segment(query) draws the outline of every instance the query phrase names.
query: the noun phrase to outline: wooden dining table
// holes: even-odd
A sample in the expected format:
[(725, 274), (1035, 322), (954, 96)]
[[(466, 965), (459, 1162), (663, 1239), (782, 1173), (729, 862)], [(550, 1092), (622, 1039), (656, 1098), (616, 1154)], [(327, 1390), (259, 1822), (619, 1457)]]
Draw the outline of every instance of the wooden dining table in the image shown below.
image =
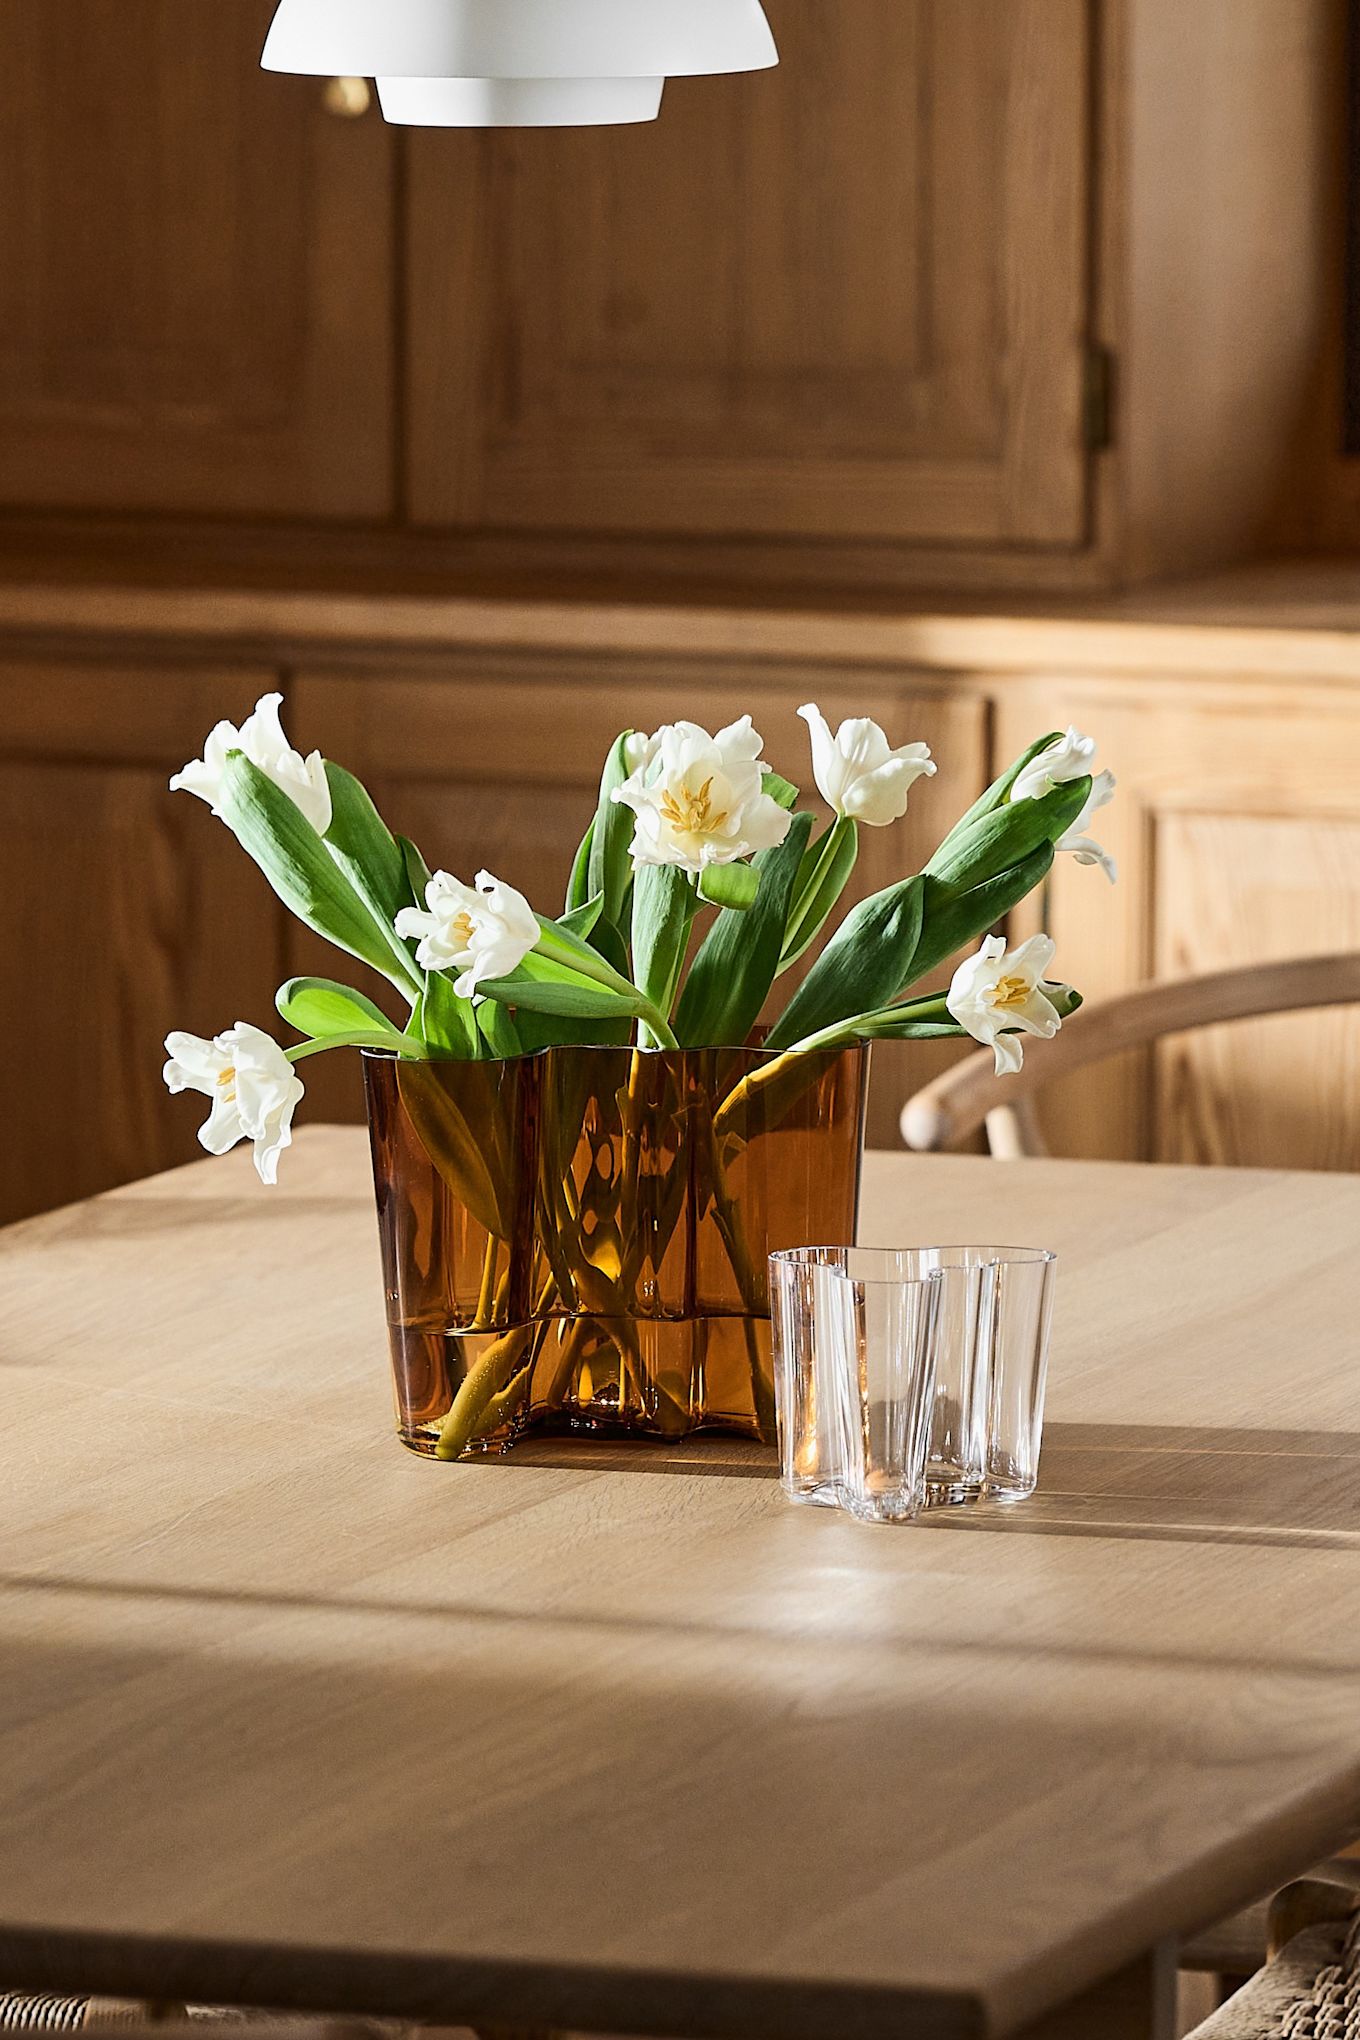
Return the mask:
[(0, 1234), (0, 1986), (404, 2016), (436, 2023), (739, 2040), (972, 2040), (1009, 2034), (1099, 2040), (1164, 2034), (1177, 1941), (1302, 1871), (1360, 1832), (1360, 1178), (876, 1154), (866, 1164), (861, 1237), (872, 1244), (1003, 1240), (1059, 1250), (1058, 1307), (1040, 1493), (1010, 1510), (940, 1511), (907, 1526), (872, 1526), (784, 1502), (771, 1452), (722, 1437), (657, 1448), (547, 1441), (473, 1463), (441, 1465), (404, 1452), (393, 1434), (371, 1185), (361, 1130), (304, 1131), (268, 1192), (243, 1153), (146, 1181)]

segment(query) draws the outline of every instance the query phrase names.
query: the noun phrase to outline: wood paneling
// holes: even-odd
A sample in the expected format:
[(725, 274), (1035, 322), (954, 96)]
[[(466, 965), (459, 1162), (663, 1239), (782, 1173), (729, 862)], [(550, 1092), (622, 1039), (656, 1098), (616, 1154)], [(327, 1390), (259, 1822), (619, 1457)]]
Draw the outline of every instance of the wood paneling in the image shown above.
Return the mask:
[(1107, 217), (1099, 323), (1117, 350), (1119, 368), (1111, 485), (1115, 553), (1123, 580), (1178, 574), (1267, 551), (1302, 520), (1300, 451), (1331, 329), (1336, 126), (1343, 98), (1334, 0), (1109, 0), (1102, 10), (1112, 120), (1100, 132), (1101, 178)]
[(486, 136), (414, 135), (411, 160), (410, 470), (415, 517), (426, 523), (575, 533), (1075, 544), (1085, 529), (1085, 463), (1081, 427), (1087, 176), (1087, 11), (1081, 0), (770, 0), (785, 63), (772, 75), (675, 83), (656, 129)]
[[(1360, 946), (1360, 810), (1353, 820), (1192, 812), (1162, 814), (1155, 823), (1153, 931), (1156, 975), (1173, 977), (1241, 962), (1288, 958)], [(1360, 1170), (1360, 1007), (1341, 1007), (1312, 1014), (1254, 1020), (1186, 1035), (1161, 1045), (1156, 1052), (1154, 1148), (1159, 1160), (1212, 1163), (1254, 1160), (1277, 1166)]]
[[(998, 716), (999, 750), (1008, 756), (1034, 733), (1072, 721), (1100, 739), (1100, 760), (1120, 778), (1116, 802), (1098, 816), (1093, 833), (1120, 861), (1118, 887), (1062, 856), (1045, 895), (1014, 917), (1022, 930), (1045, 923), (1059, 944), (1055, 970), (1091, 997), (1112, 994), (1161, 974), (1184, 974), (1255, 960), (1335, 950), (1360, 937), (1360, 806), (1354, 767), (1360, 752), (1360, 703), (1351, 693), (1307, 685), (1202, 680), (1192, 688), (1167, 678), (1112, 677), (1104, 680), (1007, 682)], [(1059, 1082), (1041, 1100), (1040, 1119), (1055, 1152), (1330, 1167), (1353, 1165), (1358, 1151), (1351, 1125), (1360, 1066), (1360, 1028), (1353, 1017), (1323, 1013), (1246, 1023), (1163, 1049), (1160, 1079), (1152, 1055), (1138, 1052)]]
[[(902, 742), (927, 740), (940, 763), (938, 777), (918, 785), (906, 820), (892, 829), (862, 831), (861, 861), (846, 904), (918, 868), (983, 783), (986, 767), (986, 708), (967, 689), (951, 700), (927, 686), (895, 689), (845, 669), (737, 668), (716, 681), (711, 666), (661, 659), (617, 662), (611, 671), (566, 656), (553, 660), (464, 659), (461, 674), (302, 673), (291, 694), (296, 742), (318, 746), (362, 776), (392, 826), (417, 841), (432, 867), (444, 866), (468, 881), (484, 865), (523, 889), (541, 912), (558, 912), (577, 845), (593, 810), (603, 758), (621, 728), (646, 728), (684, 716), (714, 730), (749, 708), (775, 767), (806, 788), (816, 810), (804, 725), (795, 718), (798, 706), (814, 695), (833, 724), (848, 715), (874, 715)], [(892, 1143), (902, 1100), (958, 1053), (952, 1044), (881, 1044), (876, 1050), (870, 1139)], [(358, 1117), (362, 1102), (352, 1057), (317, 1058), (306, 1072), (313, 1116)], [(293, 968), (343, 977), (334, 953), (299, 928), (291, 933)]]
[(257, 66), (270, 0), (186, 7), (178, 0), (66, 0), (59, 6), (0, 0), (0, 66), (6, 115), (0, 127), (0, 503), (59, 508), (378, 518), (393, 512), (392, 141), (380, 122), (338, 120), (323, 109), (319, 81), (263, 77)]
[(200, 751), (203, 736), (224, 711), (246, 706), (269, 684), (267, 673), (28, 664), (0, 666), (0, 949), (5, 961), (0, 1020), (1, 1217), (21, 1216), (192, 1158), (203, 1110), (169, 1098), (161, 1083), (162, 1039), (172, 1027), (210, 1035), (242, 1017), (268, 1027), (283, 963), (282, 911), (225, 828), (197, 800), (167, 791), (169, 773)]

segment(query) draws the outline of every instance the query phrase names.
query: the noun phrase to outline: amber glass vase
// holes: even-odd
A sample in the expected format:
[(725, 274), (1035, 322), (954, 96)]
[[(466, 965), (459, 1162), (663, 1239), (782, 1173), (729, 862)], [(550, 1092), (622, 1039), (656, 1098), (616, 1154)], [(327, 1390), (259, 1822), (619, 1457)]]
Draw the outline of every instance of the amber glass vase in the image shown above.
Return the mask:
[(774, 1422), (767, 1272), (769, 1252), (804, 1244), (850, 1244), (855, 1236), (868, 1072), (868, 1048), (783, 1056), (751, 1048), (667, 1052), (572, 1045), (505, 1062), (402, 1062), (370, 1054), (364, 1061), (399, 1432), (413, 1450), (447, 1459), (504, 1449), (529, 1432), (665, 1439), (713, 1428), (773, 1442)]

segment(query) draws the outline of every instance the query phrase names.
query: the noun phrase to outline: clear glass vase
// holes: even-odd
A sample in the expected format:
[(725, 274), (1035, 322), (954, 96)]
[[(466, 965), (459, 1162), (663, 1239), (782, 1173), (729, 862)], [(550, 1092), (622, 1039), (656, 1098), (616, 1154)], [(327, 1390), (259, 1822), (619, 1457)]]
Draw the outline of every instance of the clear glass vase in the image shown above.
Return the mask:
[(364, 1060), (399, 1433), (412, 1449), (447, 1459), (507, 1448), (528, 1432), (671, 1439), (712, 1428), (773, 1442), (775, 1431), (767, 1269), (770, 1252), (812, 1240), (854, 1240), (870, 1052), (864, 1047), (792, 1057), (752, 1048), (667, 1052), (573, 1045), (506, 1062), (402, 1062), (370, 1054)]

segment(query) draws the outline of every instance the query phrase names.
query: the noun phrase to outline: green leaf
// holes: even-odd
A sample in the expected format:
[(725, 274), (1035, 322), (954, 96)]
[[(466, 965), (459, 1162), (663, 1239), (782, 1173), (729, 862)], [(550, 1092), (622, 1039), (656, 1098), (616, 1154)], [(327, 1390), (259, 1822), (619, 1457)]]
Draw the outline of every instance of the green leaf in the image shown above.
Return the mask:
[(477, 1033), (496, 1060), (509, 1060), (523, 1053), (526, 1045), (520, 1031), (508, 1010), (493, 999), (486, 999), (474, 1010), (474, 1023)]
[(970, 890), (1021, 863), (1041, 846), (1054, 844), (1074, 823), (1089, 799), (1092, 783), (1089, 775), (1060, 786), (1041, 799), (1028, 799), (998, 807), (946, 842), (926, 866), (927, 875), (954, 890)]
[(1012, 787), (1022, 771), (1035, 758), (1062, 740), (1062, 732), (1051, 732), (1032, 743), (999, 778), (995, 780), (953, 827), (936, 853), (937, 859), (959, 837), (985, 816), (1006, 802)]
[(359, 992), (329, 979), (299, 976), (281, 986), (276, 996), (276, 1008), (283, 1019), (300, 1034), (315, 1040), (367, 1031), (399, 1041), (401, 1033), (375, 1003)]
[(422, 1036), (431, 1054), (465, 1060), (477, 1059), (480, 1050), (476, 1013), (471, 1003), (456, 993), (453, 980), (442, 972), (432, 970), (426, 974), (424, 995), (421, 1008), (421, 1028)]
[(636, 820), (631, 810), (621, 803), (613, 802), (612, 795), (630, 776), (626, 753), (631, 731), (622, 732), (608, 754), (600, 785), (599, 802), (592, 830), (588, 860), (587, 897), (602, 895), (604, 916), (618, 927), (625, 925), (627, 905), (633, 879), (630, 850)]
[(308, 927), (387, 977), (409, 998), (420, 989), (418, 976), (393, 931), (381, 925), (295, 803), (240, 751), (229, 753), (223, 769), (218, 808), (242, 846), (262, 870), (278, 897)]
[(327, 760), (325, 770), (332, 798), (332, 820), (324, 839), (327, 848), (376, 915), (390, 925), (401, 908), (409, 904), (409, 888), (405, 861), (399, 844), (388, 829), (363, 785), (345, 769)]
[(766, 768), (763, 775), (762, 784), (762, 791), (788, 813), (795, 808), (800, 797), (800, 789), (771, 769)]
[(746, 863), (733, 863), (724, 865), (710, 865), (701, 873), (698, 891), (701, 899), (710, 904), (744, 914), (755, 905), (760, 886), (760, 874), (754, 866)]
[(960, 894), (931, 877), (926, 878), (922, 932), (909, 975), (898, 991), (903, 991), (962, 949), (971, 948), (1043, 882), (1055, 858), (1051, 844), (1045, 843), (1018, 865), (977, 887)]
[(603, 905), (603, 895), (597, 895), (567, 912), (555, 925), (561, 930), (588, 943), (601, 916)]
[(502, 1158), (507, 1149), (505, 1110), (500, 1084), (502, 1074), (490, 1061), (466, 1067), (451, 1089), (448, 1067), (435, 1062), (400, 1062), (396, 1074), (400, 1097), (422, 1146), (452, 1190), (487, 1232), (500, 1239), (510, 1239), (518, 1221), (513, 1184), (507, 1180)]
[(632, 921), (634, 978), (646, 1001), (668, 1019), (673, 1008), (697, 903), (692, 877), (684, 869), (670, 865), (640, 867), (635, 878)]
[(857, 824), (850, 818), (839, 818), (817, 843), (807, 848), (796, 884), (779, 965), (780, 972), (796, 963), (818, 937), (846, 888), (856, 866), (859, 844)]
[(795, 816), (785, 843), (756, 857), (761, 889), (756, 903), (748, 912), (730, 911), (719, 914), (696, 955), (682, 991), (676, 1017), (676, 1032), (683, 1046), (738, 1045), (744, 1042), (757, 1022), (776, 975), (794, 888), (802, 868), (813, 823), (810, 813)]
[(628, 986), (623, 993), (585, 977), (549, 958), (536, 954), (528, 956), (515, 972), (505, 979), (482, 982), (479, 992), (510, 1007), (569, 1018), (614, 1020), (637, 1015), (645, 1003), (635, 988)]
[(402, 857), (408, 892), (408, 897), (403, 904), (409, 905), (413, 904), (423, 909), (426, 907), (426, 891), (432, 875), (418, 847), (406, 837), (398, 835), (395, 840)]
[(630, 966), (627, 945), (622, 935), (613, 923), (601, 917), (590, 935), (590, 945), (616, 975), (626, 982), (630, 982)]
[(536, 917), (540, 928), (540, 938), (536, 956), (550, 961), (580, 976), (604, 985), (619, 995), (632, 998), (635, 988), (629, 979), (617, 972), (593, 942), (584, 939), (569, 926), (570, 917), (561, 922), (554, 922), (541, 915)]
[(592, 848), (597, 821), (593, 817), (574, 859), (565, 902), (565, 910), (569, 914), (583, 906), (590, 897), (589, 877)]
[(921, 932), (925, 885), (923, 878), (916, 875), (860, 903), (848, 915), (771, 1032), (767, 1046), (773, 1049), (785, 1048), (853, 1015), (883, 1007), (907, 980)]

